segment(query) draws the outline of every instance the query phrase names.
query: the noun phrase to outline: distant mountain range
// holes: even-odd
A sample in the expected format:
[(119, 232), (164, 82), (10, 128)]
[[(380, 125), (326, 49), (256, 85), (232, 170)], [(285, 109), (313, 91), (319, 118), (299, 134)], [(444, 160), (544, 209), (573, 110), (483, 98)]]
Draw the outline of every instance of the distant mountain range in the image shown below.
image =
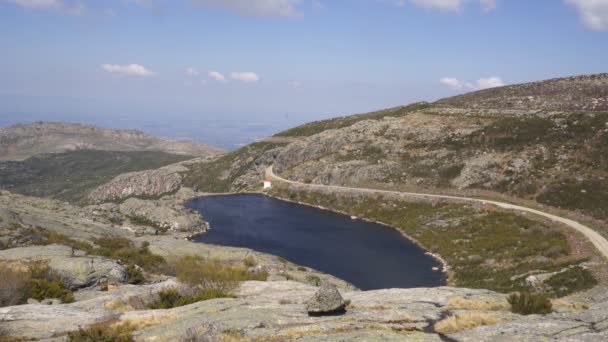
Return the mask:
[(224, 153), (223, 149), (187, 141), (177, 141), (161, 139), (136, 130), (120, 130), (106, 129), (88, 125), (56, 122), (37, 122), (30, 124), (21, 124), (0, 128), (0, 160), (23, 160), (35, 155), (49, 153), (55, 153), (79, 150), (97, 150), (126, 152), (131, 151), (151, 151), (202, 157), (206, 157)]

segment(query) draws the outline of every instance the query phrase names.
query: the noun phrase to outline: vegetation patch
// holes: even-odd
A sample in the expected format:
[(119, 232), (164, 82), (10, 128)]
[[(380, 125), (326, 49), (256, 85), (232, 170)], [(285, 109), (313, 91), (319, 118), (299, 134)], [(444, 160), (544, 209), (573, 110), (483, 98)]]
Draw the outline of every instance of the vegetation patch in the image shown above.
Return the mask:
[(228, 293), (234, 289), (240, 282), (251, 280), (265, 281), (268, 275), (264, 272), (252, 274), (243, 266), (237, 265), (228, 265), (214, 259), (208, 259), (197, 256), (188, 256), (178, 259), (175, 263), (175, 270), (177, 278), (182, 283), (204, 290), (214, 290), (223, 293)]
[[(555, 272), (580, 263), (585, 260), (572, 258), (566, 236), (559, 231), (539, 222), (511, 213), (481, 210), (460, 204), (440, 203), (422, 203), (393, 200), (382, 196), (354, 196), (313, 192), (292, 191), (283, 187), (276, 187), (270, 192), (275, 196), (341, 211), (350, 215), (371, 219), (394, 226), (416, 240), (425, 248), (440, 255), (446, 260), (452, 271), (451, 284), (459, 287), (488, 289), (504, 293), (528, 290), (523, 274), (540, 269), (549, 272)], [(558, 291), (552, 295), (560, 295), (582, 288), (573, 283), (584, 284), (585, 289), (593, 284), (593, 278), (588, 270), (577, 272), (570, 272), (572, 283), (563, 284), (566, 289)]]
[(511, 311), (515, 313), (523, 315), (540, 314), (548, 314), (552, 312), (552, 305), (551, 301), (547, 295), (541, 293), (525, 292), (519, 293), (513, 293), (508, 297), (508, 301), (511, 306)]
[(183, 306), (202, 301), (219, 298), (234, 298), (233, 295), (214, 289), (205, 289), (191, 290), (192, 294), (182, 294), (176, 288), (163, 289), (158, 293), (159, 297), (157, 301), (150, 303), (147, 307), (150, 309), (169, 309)]
[(500, 318), (494, 314), (481, 312), (467, 312), (465, 313), (457, 314), (446, 318), (438, 322), (434, 326), (434, 330), (439, 333), (444, 334), (455, 333), (460, 331), (472, 329), (480, 326), (497, 324), (501, 322)]
[(75, 203), (84, 203), (87, 194), (91, 191), (123, 173), (153, 169), (193, 158), (189, 156), (176, 155), (160, 152), (121, 152), (86, 150), (80, 150), (71, 152), (35, 156), (23, 161), (6, 161), (0, 162), (0, 188), (24, 195), (39, 197), (49, 197)]
[(74, 301), (73, 294), (65, 285), (58, 274), (50, 269), (47, 263), (38, 261), (25, 264), (9, 263), (0, 263), (0, 273), (2, 277), (0, 284), (0, 307), (24, 304), (31, 298), (40, 301), (46, 299), (58, 299), (65, 303), (69, 303)]
[(113, 321), (102, 323), (93, 325), (85, 329), (80, 328), (78, 331), (68, 333), (67, 340), (70, 342), (129, 342), (134, 341), (133, 334), (136, 327), (128, 323), (120, 324), (115, 324)]
[(608, 181), (605, 180), (593, 179), (578, 181), (574, 179), (567, 179), (550, 185), (540, 194), (535, 198), (538, 202), (560, 208), (575, 210), (581, 210), (588, 213), (597, 218), (608, 218)]
[(163, 257), (150, 252), (148, 242), (143, 242), (140, 246), (136, 246), (134, 242), (125, 238), (100, 238), (93, 241), (95, 246), (87, 242), (75, 240), (64, 235), (39, 229), (38, 233), (42, 237), (34, 243), (38, 245), (60, 244), (68, 246), (76, 250), (81, 250), (86, 252), (90, 255), (96, 255), (105, 257), (109, 259), (121, 260), (125, 264), (130, 283), (135, 284), (142, 283), (145, 279), (142, 270), (154, 273), (167, 273), (169, 270), (167, 261)]
[(331, 129), (338, 129), (348, 127), (360, 121), (367, 120), (379, 120), (385, 117), (401, 117), (413, 112), (422, 110), (431, 107), (432, 104), (422, 102), (400, 107), (399, 107), (363, 114), (354, 115), (312, 122), (278, 133), (276, 136), (310, 136)]

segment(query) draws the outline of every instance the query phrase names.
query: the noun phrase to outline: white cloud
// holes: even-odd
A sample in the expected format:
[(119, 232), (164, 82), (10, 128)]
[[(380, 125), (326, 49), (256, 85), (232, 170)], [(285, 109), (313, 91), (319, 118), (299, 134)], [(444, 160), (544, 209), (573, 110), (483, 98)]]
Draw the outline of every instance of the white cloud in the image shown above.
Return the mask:
[(473, 90), (480, 90), (497, 87), (504, 86), (505, 84), (501, 78), (497, 77), (481, 78), (474, 82), (475, 83), (461, 81), (455, 78), (448, 77), (440, 79), (440, 83), (445, 86), (449, 87), (453, 89), (458, 90), (466, 88)]
[(484, 12), (488, 12), (494, 10), (497, 6), (497, 0), (387, 0), (398, 6), (403, 6), (409, 2), (413, 5), (427, 9), (433, 10), (437, 10), (445, 12), (459, 12), (463, 9), (465, 5), (471, 3), (475, 3), (479, 4)]
[(454, 89), (461, 89), (464, 87), (464, 83), (458, 80), (458, 79), (446, 77), (447, 78), (444, 78), (440, 79), (440, 83), (445, 86), (447, 86)]
[(104, 70), (111, 73), (120, 73), (128, 75), (141, 76), (151, 76), (155, 74), (155, 73), (147, 69), (144, 66), (137, 64), (121, 65), (111, 64), (104, 64), (100, 67)]
[(216, 71), (209, 71), (207, 76), (217, 81), (224, 82), (226, 81), (226, 77), (221, 73)]
[(255, 83), (259, 81), (259, 77), (256, 73), (252, 72), (235, 72), (231, 73), (231, 79), (236, 80), (248, 83)]
[(422, 7), (430, 9), (436, 9), (444, 11), (460, 11), (462, 4), (462, 0), (410, 0), (412, 4)]
[(589, 29), (596, 31), (608, 31), (608, 0), (564, 0), (568, 3), (576, 7), (583, 22)]
[(195, 68), (191, 67), (188, 67), (185, 72), (189, 76), (195, 77), (199, 75), (199, 73)]
[(193, 3), (205, 6), (222, 8), (244, 15), (264, 16), (285, 17), (291, 17), (299, 15), (296, 5), (301, 0), (192, 0)]
[(83, 14), (85, 10), (84, 4), (78, 3), (69, 4), (62, 0), (0, 0), (2, 2), (11, 3), (27, 9), (36, 10), (53, 10), (61, 12), (66, 14), (77, 15)]
[(504, 86), (505, 84), (501, 78), (497, 77), (491, 77), (487, 78), (482, 78), (478, 80), (477, 79), (476, 85), (477, 83), (477, 89), (485, 89)]

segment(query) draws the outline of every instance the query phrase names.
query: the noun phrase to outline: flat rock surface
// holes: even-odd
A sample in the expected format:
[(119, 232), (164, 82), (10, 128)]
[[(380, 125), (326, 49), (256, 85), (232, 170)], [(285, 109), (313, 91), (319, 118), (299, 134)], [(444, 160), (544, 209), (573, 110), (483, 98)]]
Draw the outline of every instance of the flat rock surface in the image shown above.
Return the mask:
[[(11, 335), (39, 339), (48, 338), (98, 322), (110, 320), (129, 321), (139, 327), (134, 334), (136, 341), (175, 341), (196, 337), (214, 341), (237, 336), (244, 341), (250, 339), (286, 341), (341, 341), (356, 340), (379, 341), (440, 341), (445, 338), (434, 332), (433, 325), (450, 314), (481, 311), (451, 308), (449, 304), (452, 298), (504, 300), (504, 295), (488, 291), (445, 287), (412, 289), (394, 289), (370, 291), (342, 291), (344, 299), (352, 301), (345, 315), (312, 317), (307, 314), (305, 302), (318, 291), (318, 287), (290, 281), (276, 282), (244, 282), (237, 292), (238, 298), (210, 300), (168, 310), (146, 310), (144, 303), (152, 301), (159, 289), (176, 286), (175, 281), (169, 280), (155, 285), (139, 286), (125, 285), (112, 292), (102, 292), (76, 303), (56, 306), (28, 305), (0, 308), (0, 319)], [(535, 341), (553, 339), (576, 341), (605, 341), (608, 312), (606, 303), (600, 303), (586, 311), (567, 313), (556, 313), (546, 316), (520, 316), (504, 311), (490, 312), (500, 320), (498, 324), (479, 327), (451, 334), (446, 337), (459, 341)]]

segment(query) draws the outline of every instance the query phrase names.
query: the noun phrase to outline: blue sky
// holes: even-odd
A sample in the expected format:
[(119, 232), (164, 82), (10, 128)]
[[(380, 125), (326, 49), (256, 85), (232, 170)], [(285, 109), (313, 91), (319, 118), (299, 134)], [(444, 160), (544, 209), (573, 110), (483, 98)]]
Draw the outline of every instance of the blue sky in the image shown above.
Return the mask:
[(423, 100), (428, 101), (480, 88), (578, 74), (608, 72), (608, 0), (178, 0), (108, 0), (100, 1), (42, 0), (0, 0), (0, 114), (6, 122), (34, 119), (57, 120), (67, 119), (110, 125), (181, 121), (186, 129), (189, 122), (231, 122), (246, 125), (268, 124), (269, 131), (316, 119), (383, 108)]

